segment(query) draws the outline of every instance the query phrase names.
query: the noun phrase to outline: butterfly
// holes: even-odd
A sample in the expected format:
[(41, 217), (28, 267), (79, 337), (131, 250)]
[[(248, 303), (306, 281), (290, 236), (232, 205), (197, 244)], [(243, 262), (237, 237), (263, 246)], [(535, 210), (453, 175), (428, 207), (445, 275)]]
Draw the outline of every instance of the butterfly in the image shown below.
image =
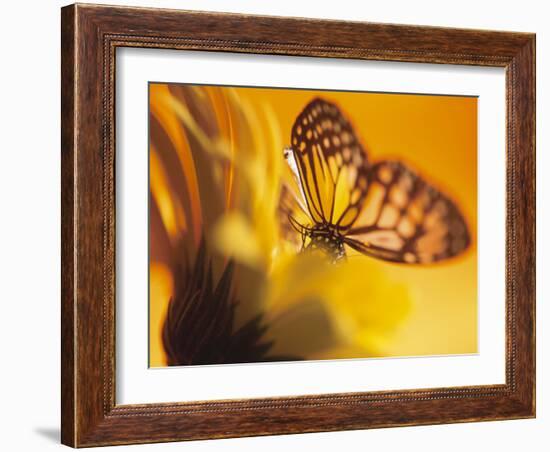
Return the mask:
[(427, 182), (414, 171), (400, 161), (383, 160), (370, 165), (367, 155), (350, 122), (335, 104), (321, 98), (314, 98), (295, 119), (291, 134), (291, 146), (284, 149), (284, 155), (292, 175), (290, 182), (283, 185), (280, 200), (279, 211), (285, 223), (282, 230), (283, 236), (296, 243), (301, 242), (302, 250), (318, 250), (328, 255), (335, 261), (346, 258), (348, 248), (367, 256), (398, 263), (419, 264), (436, 262), (456, 256), (468, 248), (471, 240), (465, 220), (455, 203)]

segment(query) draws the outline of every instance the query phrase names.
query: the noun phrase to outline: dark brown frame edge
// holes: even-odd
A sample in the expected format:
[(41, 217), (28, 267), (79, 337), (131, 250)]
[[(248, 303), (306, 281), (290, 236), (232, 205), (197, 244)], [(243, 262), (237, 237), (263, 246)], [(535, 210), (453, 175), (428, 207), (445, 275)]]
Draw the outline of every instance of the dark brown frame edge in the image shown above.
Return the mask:
[[(225, 14), (76, 4), (62, 8), (62, 438), (62, 442), (73, 447), (355, 429), (535, 417), (535, 38), (534, 34)], [(506, 384), (501, 385), (241, 400), (120, 406), (115, 404), (114, 314), (115, 272), (114, 91), (115, 49), (123, 46), (328, 57), (505, 67), (506, 73), (507, 131)]]

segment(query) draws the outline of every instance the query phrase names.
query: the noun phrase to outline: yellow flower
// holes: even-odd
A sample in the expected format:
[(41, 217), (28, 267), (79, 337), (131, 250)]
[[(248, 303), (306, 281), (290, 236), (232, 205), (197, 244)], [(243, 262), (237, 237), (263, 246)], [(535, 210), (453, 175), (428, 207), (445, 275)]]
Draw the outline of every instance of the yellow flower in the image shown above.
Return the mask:
[[(284, 133), (269, 105), (249, 101), (230, 88), (200, 87), (152, 84), (150, 89), (151, 115), (151, 276), (151, 302), (157, 317), (166, 313), (168, 303), (167, 294), (176, 290), (181, 269), (190, 267), (202, 241), (207, 241), (214, 279), (219, 280), (230, 259), (236, 264), (232, 276), (233, 298), (236, 303), (233, 330), (237, 330), (261, 315), (266, 328), (264, 339), (271, 344), (266, 356), (294, 356), (305, 359), (323, 359), (376, 356), (382, 353), (387, 340), (408, 311), (408, 295), (404, 286), (394, 284), (370, 258), (352, 256), (345, 262), (333, 264), (314, 254), (304, 254), (282, 236), (279, 210), (282, 182), (294, 183), (283, 156)], [(166, 361), (157, 319), (151, 326), (151, 366), (165, 365)], [(172, 279), (167, 278), (163, 268), (172, 268)]]

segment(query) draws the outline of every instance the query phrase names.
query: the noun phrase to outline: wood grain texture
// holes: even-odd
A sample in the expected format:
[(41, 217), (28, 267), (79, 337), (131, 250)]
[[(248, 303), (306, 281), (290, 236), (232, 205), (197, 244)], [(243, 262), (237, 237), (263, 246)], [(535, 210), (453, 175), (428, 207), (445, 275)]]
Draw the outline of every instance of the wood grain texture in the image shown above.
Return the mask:
[[(62, 9), (62, 442), (73, 447), (321, 431), (534, 417), (535, 410), (535, 36), (531, 34), (379, 24), (116, 7), (77, 4)], [(507, 132), (506, 355), (506, 384), (502, 385), (223, 401), (119, 406), (115, 404), (115, 203), (114, 80), (117, 47), (142, 47), (292, 55), (505, 67), (506, 71)]]
[(61, 276), (61, 300), (62, 304), (61, 315), (62, 340), (61, 347), (61, 388), (62, 392), (61, 409), (63, 416), (61, 439), (64, 444), (75, 444), (74, 430), (76, 388), (74, 384), (75, 370), (74, 362), (75, 326), (74, 318), (76, 314), (76, 310), (73, 304), (75, 299), (74, 292), (74, 252), (75, 248), (74, 233), (74, 155), (75, 145), (74, 141), (75, 117), (74, 98), (75, 66), (74, 51), (75, 47), (74, 32), (74, 8), (62, 9), (61, 50), (61, 67), (62, 77), (61, 90), (62, 94), (61, 103), (62, 118), (61, 149), (61, 213), (62, 217), (61, 246), (62, 267)]

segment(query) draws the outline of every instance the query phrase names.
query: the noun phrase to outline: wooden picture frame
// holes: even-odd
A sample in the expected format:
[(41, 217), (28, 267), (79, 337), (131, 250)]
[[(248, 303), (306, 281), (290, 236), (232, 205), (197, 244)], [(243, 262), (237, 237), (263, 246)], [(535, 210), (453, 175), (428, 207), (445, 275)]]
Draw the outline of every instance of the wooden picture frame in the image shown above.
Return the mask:
[[(527, 418), (535, 417), (535, 34), (225, 14), (75, 4), (62, 8), (62, 377), (62, 443), (76, 447), (358, 429), (410, 425)], [(115, 402), (115, 115), (115, 50), (119, 47), (139, 47), (321, 57), (502, 67), (506, 69), (506, 384), (497, 385), (253, 399), (118, 406)]]

